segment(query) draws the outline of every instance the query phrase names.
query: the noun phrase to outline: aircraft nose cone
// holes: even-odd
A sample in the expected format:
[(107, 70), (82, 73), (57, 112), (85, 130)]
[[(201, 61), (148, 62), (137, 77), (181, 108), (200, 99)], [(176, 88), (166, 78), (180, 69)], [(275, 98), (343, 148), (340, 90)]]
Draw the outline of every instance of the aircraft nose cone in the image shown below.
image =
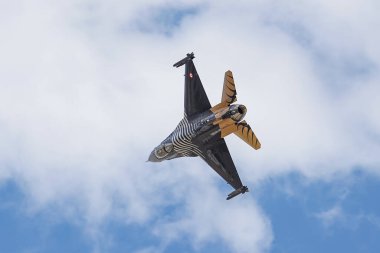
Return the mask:
[(152, 151), (147, 161), (148, 162), (159, 162), (159, 161), (156, 156), (155, 157), (154, 151)]

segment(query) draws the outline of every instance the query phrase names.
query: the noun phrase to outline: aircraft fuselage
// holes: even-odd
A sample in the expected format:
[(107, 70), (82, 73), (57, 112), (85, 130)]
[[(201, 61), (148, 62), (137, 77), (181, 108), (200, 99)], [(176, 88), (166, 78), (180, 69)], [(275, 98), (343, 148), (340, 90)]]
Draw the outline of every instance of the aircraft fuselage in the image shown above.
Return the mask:
[(240, 104), (232, 104), (224, 107), (219, 104), (208, 110), (189, 118), (185, 116), (179, 123), (173, 132), (152, 151), (149, 157), (148, 161), (155, 162), (159, 162), (185, 156), (191, 157), (195, 156), (199, 156), (204, 157), (198, 146), (203, 146), (218, 140), (220, 138), (221, 132), (223, 137), (228, 135), (236, 131), (236, 124), (244, 118), (247, 110), (245, 106)]

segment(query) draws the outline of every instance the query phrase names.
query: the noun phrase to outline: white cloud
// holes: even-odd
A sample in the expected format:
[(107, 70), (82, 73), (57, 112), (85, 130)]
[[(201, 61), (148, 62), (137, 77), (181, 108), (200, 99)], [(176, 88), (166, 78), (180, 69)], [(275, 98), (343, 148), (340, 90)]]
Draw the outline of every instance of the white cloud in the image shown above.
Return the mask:
[(329, 209), (320, 212), (315, 214), (315, 217), (319, 219), (322, 223), (322, 224), (329, 233), (333, 232), (335, 228), (340, 227), (351, 230), (358, 230), (364, 224), (369, 225), (369, 227), (374, 227), (380, 230), (380, 218), (376, 215), (372, 213), (366, 213), (365, 211), (361, 210), (354, 212), (347, 209), (344, 209), (340, 203), (338, 203)]
[[(234, 137), (228, 137), (227, 141), (243, 181), (250, 184), (267, 177), (296, 170), (312, 178), (327, 177), (356, 166), (379, 173), (379, 104), (377, 96), (379, 89), (378, 65), (380, 61), (377, 6), (376, 1), (323, 1), (291, 4), (286, 1), (263, 2), (239, 1), (233, 5), (220, 2), (128, 1), (37, 2), (15, 1), (1, 4), (0, 28), (3, 32), (0, 49), (0, 180), (15, 180), (25, 192), (35, 211), (52, 206), (71, 219), (76, 216), (92, 227), (113, 215), (127, 224), (152, 222), (164, 229), (193, 237), (195, 245), (222, 238), (234, 252), (261, 252), (269, 247), (272, 238), (269, 221), (252, 200), (244, 198), (228, 203), (215, 189), (216, 176), (201, 161), (189, 160), (170, 161), (164, 164), (144, 164), (150, 151), (173, 129), (183, 113), (183, 69), (175, 69), (170, 66), (189, 51), (195, 51), (195, 62), (211, 101), (216, 104), (220, 98), (224, 70), (230, 69), (234, 72), (238, 93), (238, 101), (248, 106), (247, 121), (251, 123), (263, 145), (262, 151), (254, 152)], [(149, 33), (136, 29), (136, 22), (168, 6), (172, 8), (198, 8), (196, 15), (186, 16), (171, 36), (158, 32)], [(183, 209), (183, 215), (169, 221), (162, 218), (164, 206), (178, 203)], [(161, 239), (171, 241), (172, 237), (167, 233)], [(234, 224), (228, 216), (239, 217)], [(189, 167), (194, 161), (197, 168)], [(358, 58), (364, 63), (355, 63)]]
[(173, 217), (166, 217), (159, 222), (154, 230), (155, 234), (164, 238), (164, 242), (168, 243), (180, 237), (184, 236), (194, 243), (196, 248), (200, 248), (204, 243), (211, 242), (217, 243), (222, 246), (228, 246), (234, 252), (262, 252), (268, 249), (272, 240), (272, 235), (269, 221), (262, 212), (253, 199), (248, 196), (244, 196), (239, 199), (235, 199), (227, 204), (222, 193), (214, 187), (206, 180), (202, 180), (202, 184), (199, 184), (198, 188), (194, 188), (186, 193), (188, 196), (185, 200), (183, 210), (178, 210), (178, 214)]
[(344, 215), (340, 206), (338, 205), (336, 206), (335, 206), (330, 209), (321, 212), (316, 214), (316, 217), (320, 219), (325, 227), (329, 227), (339, 220), (343, 218)]

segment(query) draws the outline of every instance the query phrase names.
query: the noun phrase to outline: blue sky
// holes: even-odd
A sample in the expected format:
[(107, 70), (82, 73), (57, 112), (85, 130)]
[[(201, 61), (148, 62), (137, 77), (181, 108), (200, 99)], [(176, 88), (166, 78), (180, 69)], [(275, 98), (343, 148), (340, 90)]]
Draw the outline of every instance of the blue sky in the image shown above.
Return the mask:
[[(380, 204), (376, 200), (380, 187), (380, 116), (379, 84), (380, 44), (378, 10), (380, 6), (376, 1), (311, 1), (303, 3), (293, 3), (286, 1), (236, 1), (233, 6), (229, 2), (197, 1), (74, 1), (56, 2), (36, 1), (32, 3), (21, 1), (2, 2), (0, 13), (0, 140), (0, 252), (126, 252), (147, 253), (170, 252), (274, 252), (379, 252)], [(224, 71), (233, 70), (238, 93), (238, 102), (248, 106), (247, 118), (262, 144), (262, 149), (256, 152), (233, 136), (225, 138), (242, 180), (252, 191), (228, 202), (224, 199), (231, 190), (200, 158), (185, 158), (157, 164), (145, 163), (150, 151), (171, 132), (183, 115), (183, 69), (174, 69), (172, 64), (193, 50), (196, 57), (194, 61), (211, 103), (216, 104), (220, 99)]]
[[(317, 181), (304, 185), (302, 175), (290, 175), (284, 178), (277, 178), (264, 186), (265, 196), (260, 197), (263, 207), (271, 218), (274, 232), (276, 236), (271, 252), (330, 252), (334, 251), (355, 252), (378, 252), (380, 245), (377, 238), (380, 229), (377, 217), (380, 206), (373, 198), (379, 190), (379, 181), (360, 171), (355, 171), (350, 175), (332, 182)], [(283, 184), (291, 184), (295, 195), (290, 197), (283, 193), (282, 188)], [(346, 197), (341, 198), (342, 191)], [(332, 210), (339, 210), (338, 213)]]
[[(377, 215), (380, 211), (380, 206), (376, 199), (376, 195), (380, 189), (379, 180), (371, 175), (356, 169), (352, 174), (344, 176), (339, 180), (328, 182), (321, 181), (305, 182), (305, 178), (298, 174), (293, 174), (269, 179), (260, 186), (258, 191), (253, 194), (270, 219), (275, 237), (270, 252), (331, 252), (335, 251), (356, 252), (377, 252), (380, 248), (378, 237), (380, 229), (380, 220)], [(10, 182), (3, 186), (1, 193), (3, 205), (1, 209), (1, 252), (89, 252), (93, 251), (94, 244), (83, 232), (80, 224), (73, 224), (66, 220), (58, 217), (50, 210), (40, 213), (29, 214), (24, 212), (25, 199), (14, 183)], [(109, 221), (101, 227), (107, 238), (103, 245), (99, 245), (100, 251), (115, 252), (133, 252), (147, 246), (156, 247), (159, 243), (159, 239), (153, 235), (150, 230), (151, 224), (124, 226), (114, 221)], [(189, 239), (185, 237), (167, 246), (164, 252), (230, 252), (223, 243), (217, 242), (206, 243), (197, 249), (193, 249)], [(337, 207), (342, 211), (333, 219), (324, 221), (320, 214)], [(290, 188), (293, 193), (291, 195), (284, 193), (284, 188)], [(345, 193), (345, 198), (341, 198), (341, 193)]]

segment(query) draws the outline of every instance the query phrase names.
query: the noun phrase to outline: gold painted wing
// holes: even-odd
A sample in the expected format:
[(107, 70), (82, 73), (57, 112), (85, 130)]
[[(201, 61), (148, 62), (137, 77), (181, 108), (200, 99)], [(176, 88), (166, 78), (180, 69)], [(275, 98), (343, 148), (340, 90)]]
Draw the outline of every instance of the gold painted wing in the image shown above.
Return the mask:
[(229, 105), (236, 101), (237, 101), (236, 96), (237, 94), (233, 77), (232, 72), (229, 70), (225, 72), (224, 84), (223, 88), (223, 92), (222, 96), (221, 103), (225, 103), (225, 104)]
[(250, 126), (246, 122), (245, 120), (237, 124), (238, 130), (235, 132), (234, 132), (237, 136), (243, 140), (249, 145), (255, 149), (257, 150), (261, 148), (261, 144), (254, 133)]

